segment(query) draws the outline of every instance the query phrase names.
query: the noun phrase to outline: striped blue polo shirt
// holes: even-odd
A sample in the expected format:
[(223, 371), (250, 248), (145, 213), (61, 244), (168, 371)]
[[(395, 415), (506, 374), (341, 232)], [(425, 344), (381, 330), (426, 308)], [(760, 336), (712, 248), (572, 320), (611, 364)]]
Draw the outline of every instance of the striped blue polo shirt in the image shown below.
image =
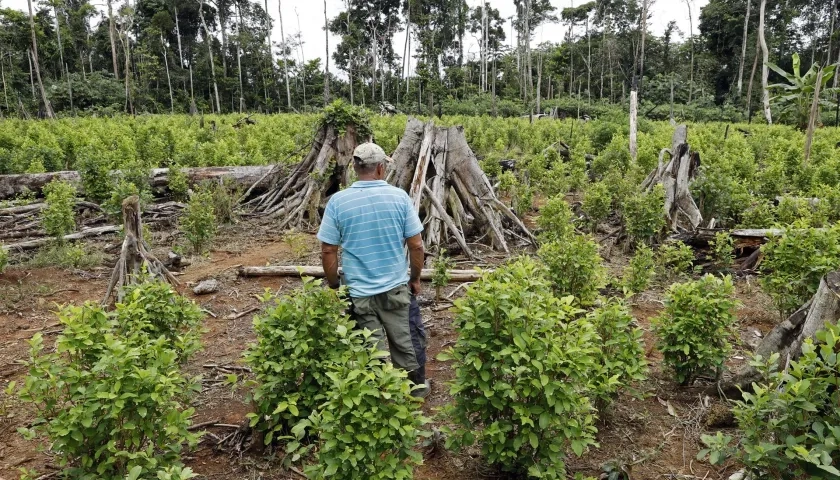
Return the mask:
[(342, 247), (342, 267), (345, 280), (351, 297), (360, 298), (380, 294), (407, 283), (409, 277), (407, 261), (404, 248), (405, 240), (422, 232), (423, 227), (407, 193), (381, 180), (371, 181), (357, 181), (350, 187), (333, 195), (327, 204), (317, 237), (321, 242)]

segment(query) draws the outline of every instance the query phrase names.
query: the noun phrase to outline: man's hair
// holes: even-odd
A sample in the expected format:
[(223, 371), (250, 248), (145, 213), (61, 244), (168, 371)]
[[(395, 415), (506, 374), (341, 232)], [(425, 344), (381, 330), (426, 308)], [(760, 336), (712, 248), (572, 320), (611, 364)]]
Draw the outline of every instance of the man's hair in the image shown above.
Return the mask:
[(364, 164), (358, 157), (354, 157), (354, 169), (357, 175), (369, 175), (375, 172), (377, 166), (382, 163)]

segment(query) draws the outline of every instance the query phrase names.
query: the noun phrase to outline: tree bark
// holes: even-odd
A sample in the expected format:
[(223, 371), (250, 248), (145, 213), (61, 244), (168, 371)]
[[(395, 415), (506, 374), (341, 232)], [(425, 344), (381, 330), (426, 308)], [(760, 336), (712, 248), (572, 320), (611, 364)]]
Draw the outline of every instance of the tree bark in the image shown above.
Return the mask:
[(821, 67), (818, 72), (815, 87), (813, 101), (811, 106), (808, 125), (806, 135), (804, 151), (804, 166), (808, 165), (810, 159), (812, 146), (813, 138), (820, 112), (820, 93), (823, 75), (823, 70)]
[(40, 69), (40, 65), (38, 55), (38, 49), (36, 31), (33, 11), (32, 8), (32, 0), (28, 0), (29, 16), (31, 34), (32, 48), (30, 52), (34, 66), (35, 76), (36, 76), (41, 98), (44, 105), (44, 110), (46, 118), (53, 119), (55, 116), (51, 105), (47, 97), (41, 76)]
[(168, 60), (168, 55), (167, 50), (162, 33), (161, 33), (160, 37), (161, 43), (163, 47), (163, 53), (165, 64), (165, 68), (170, 99), (170, 113), (174, 115), (174, 98), (171, 80), (169, 67)]
[(292, 108), (288, 71), (288, 60), (286, 52), (287, 51), (282, 12), (282, 0), (278, 0), (278, 11), (281, 34), (281, 46), (283, 62), (285, 84), (287, 100), (287, 106), (290, 111)]
[(772, 116), (770, 106), (770, 96), (768, 87), (769, 67), (769, 53), (765, 35), (765, 20), (766, 0), (761, 0), (760, 7), (758, 33), (759, 41), (762, 52), (762, 91), (763, 107), (765, 118), (768, 124), (772, 124)]
[(749, 22), (752, 0), (746, 0), (747, 5), (744, 24), (742, 45), (742, 49), (737, 82), (737, 91), (738, 97), (741, 97), (743, 84), (743, 78), (747, 48), (748, 34)]
[(634, 163), (637, 161), (637, 120), (638, 108), (637, 93), (634, 87), (630, 94), (630, 115), (629, 119), (630, 123), (629, 140), (629, 148), (632, 159)]
[[(113, 225), (97, 227), (82, 230), (62, 237), (64, 241), (73, 241), (81, 239), (105, 234), (116, 233), (120, 231), (120, 226)], [(54, 241), (52, 237), (47, 237), (14, 244), (1, 245), (0, 248), (10, 251), (14, 250), (16, 251), (31, 250), (46, 245)]]
[(760, 44), (758, 38), (757, 38), (754, 58), (754, 62), (752, 68), (750, 78), (747, 89), (746, 112), (747, 122), (751, 124), (752, 110), (751, 112), (752, 90), (754, 82), (754, 78), (757, 70), (758, 61), (760, 50)]
[(205, 40), (207, 43), (208, 53), (211, 70), (211, 75), (213, 87), (215, 95), (216, 105), (216, 112), (221, 113), (219, 93), (215, 72), (215, 64), (212, 49), (212, 37), (207, 26), (203, 13), (204, 0), (200, 1), (199, 15), (205, 35)]
[(114, 76), (116, 80), (119, 80), (119, 73), (117, 56), (116, 43), (116, 33), (115, 24), (113, 16), (112, 4), (112, 0), (107, 0), (107, 4), (109, 24), (109, 36), (110, 42)]
[(688, 0), (686, 0), (686, 4), (688, 9), (690, 28), (690, 33), (689, 37), (690, 41), (690, 51), (691, 55), (690, 62), (690, 75), (689, 90), (688, 103), (691, 103), (693, 96), (693, 90), (694, 82), (693, 84), (694, 74), (694, 56), (695, 50), (694, 46), (693, 23), (693, 19), (691, 10), (691, 6)]
[(329, 74), (329, 34), (327, 12), (327, 5), (326, 0), (324, 0), (324, 17), (325, 21), (324, 25), (325, 33), (325, 58), (324, 81), (324, 106), (328, 105), (330, 97)]

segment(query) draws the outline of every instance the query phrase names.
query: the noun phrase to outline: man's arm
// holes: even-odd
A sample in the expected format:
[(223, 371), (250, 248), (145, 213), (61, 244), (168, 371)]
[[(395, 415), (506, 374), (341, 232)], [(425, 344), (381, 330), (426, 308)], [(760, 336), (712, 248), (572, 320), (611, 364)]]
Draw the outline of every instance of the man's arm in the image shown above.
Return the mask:
[(322, 242), (321, 245), (321, 259), (327, 282), (329, 287), (335, 289), (339, 288), (340, 284), (338, 269), (338, 246)]
[(417, 295), (421, 292), (421, 287), (420, 278), (425, 259), (424, 256), (424, 247), (422, 239), (422, 234), (417, 234), (407, 239), (406, 242), (409, 250), (410, 272), (409, 286), (412, 294)]

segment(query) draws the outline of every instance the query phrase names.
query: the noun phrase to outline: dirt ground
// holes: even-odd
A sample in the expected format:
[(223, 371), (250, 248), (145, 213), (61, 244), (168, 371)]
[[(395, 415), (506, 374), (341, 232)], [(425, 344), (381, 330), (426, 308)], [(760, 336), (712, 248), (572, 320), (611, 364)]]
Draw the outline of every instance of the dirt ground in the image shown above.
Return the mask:
[[(216, 242), (217, 247), (207, 257), (191, 258), (192, 264), (180, 272), (181, 291), (207, 311), (202, 351), (195, 355), (186, 368), (189, 373), (203, 375), (203, 389), (194, 404), (197, 412), (193, 423), (212, 422), (230, 425), (241, 425), (250, 409), (242, 389), (235, 390), (220, 381), (241, 362), (242, 353), (254, 337), (251, 312), (238, 318), (231, 318), (261, 304), (254, 296), (269, 289), (283, 293), (295, 289), (300, 280), (288, 278), (240, 278), (235, 271), (239, 265), (295, 264), (319, 265), (318, 247), (313, 235), (302, 233), (280, 237), (267, 225), (244, 223), (225, 230)], [(706, 385), (681, 389), (661, 369), (649, 321), (663, 309), (661, 285), (641, 295), (633, 302), (633, 312), (643, 330), (652, 373), (644, 386), (644, 400), (621, 397), (603, 413), (598, 426), (599, 447), (588, 450), (581, 458), (570, 456), (567, 467), (570, 473), (598, 476), (604, 463), (612, 461), (632, 472), (632, 479), (725, 479), (736, 470), (734, 466), (718, 468), (696, 460), (700, 434), (714, 430), (706, 425), (723, 404), (703, 393)], [(105, 291), (110, 269), (105, 266), (88, 271), (47, 268), (29, 270), (12, 267), (0, 277), (0, 387), (5, 388), (9, 381), (21, 381), (26, 374), (20, 362), (28, 357), (28, 340), (37, 332), (43, 333), (48, 343), (60, 333), (55, 313), (58, 305), (100, 300)], [(18, 479), (20, 467), (48, 474), (56, 470), (46, 445), (25, 441), (15, 430), (33, 419), (32, 407), (0, 394), (0, 480)], [(300, 479), (300, 474), (282, 469), (277, 462), (257, 452), (240, 455), (215, 449), (216, 440), (208, 434), (184, 461), (204, 478), (245, 479)], [(434, 416), (439, 408), (452, 400), (445, 384), (454, 377), (451, 364), (435, 360), (438, 353), (455, 342), (452, 315), (445, 304), (423, 308), (430, 339), (427, 372), (435, 385), (423, 408), (427, 416)], [(744, 340), (731, 357), (731, 366), (744, 362), (747, 345), (770, 330), (778, 318), (753, 279), (738, 279), (739, 330)], [(476, 450), (454, 454), (443, 451), (427, 456), (414, 478), (440, 480), (502, 478), (482, 461)], [(223, 286), (219, 293), (197, 297), (192, 294), (190, 286), (205, 278), (217, 278)], [(172, 239), (156, 233), (153, 240), (156, 254), (164, 256)], [(232, 431), (231, 427), (210, 427), (207, 431), (222, 439)], [(624, 260), (619, 252), (607, 261), (612, 270), (620, 269)], [(117, 241), (113, 238), (97, 240), (96, 249)], [(428, 284), (424, 296), (430, 299), (434, 296)], [(446, 295), (453, 292), (458, 285), (447, 286)]]

